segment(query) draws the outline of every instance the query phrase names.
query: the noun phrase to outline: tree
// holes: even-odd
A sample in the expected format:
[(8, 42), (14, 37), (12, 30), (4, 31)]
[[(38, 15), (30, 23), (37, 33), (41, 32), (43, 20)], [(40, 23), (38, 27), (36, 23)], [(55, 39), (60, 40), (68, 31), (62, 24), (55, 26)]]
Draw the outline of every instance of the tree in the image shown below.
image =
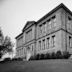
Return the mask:
[(4, 54), (13, 52), (13, 49), (14, 45), (11, 40), (10, 37), (7, 36), (4, 38), (2, 33), (0, 28), (0, 58), (1, 58), (3, 54), (4, 56)]
[(6, 36), (3, 44), (4, 48), (3, 50), (7, 52), (12, 52), (13, 44), (11, 41), (10, 37)]

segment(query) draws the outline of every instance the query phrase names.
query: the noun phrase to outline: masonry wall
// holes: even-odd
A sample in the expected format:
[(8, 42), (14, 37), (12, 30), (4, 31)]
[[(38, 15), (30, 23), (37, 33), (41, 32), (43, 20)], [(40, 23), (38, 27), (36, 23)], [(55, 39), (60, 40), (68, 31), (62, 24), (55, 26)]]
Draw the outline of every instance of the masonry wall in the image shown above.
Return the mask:
[[(37, 26), (33, 25), (31, 27), (24, 31), (23, 36), (23, 47), (25, 50), (25, 57), (28, 51), (33, 55), (35, 54), (35, 50), (36, 48), (35, 44), (36, 40), (35, 41), (36, 35), (35, 37), (36, 33), (36, 27)], [(32, 36), (27, 36), (29, 35), (25, 33), (28, 31), (31, 30), (31, 32), (30, 33), (32, 34), (28, 34)], [(30, 48), (29, 50), (27, 49)]]
[(68, 12), (63, 9), (61, 11), (61, 28), (68, 31), (68, 32), (72, 34), (72, 15), (68, 13)]
[[(60, 29), (61, 27), (61, 13), (62, 9), (59, 9), (59, 10), (55, 12), (42, 21), (38, 24), (37, 25), (36, 33), (37, 31), (36, 35), (36, 39), (37, 39), (51, 33), (56, 31)], [(55, 27), (53, 21), (50, 22), (52, 22), (51, 27), (50, 29), (48, 22), (46, 21), (50, 19), (54, 16), (56, 16), (56, 19), (55, 24), (56, 22)], [(43, 25), (42, 28), (42, 33), (40, 35), (40, 27), (38, 26)], [(45, 32), (44, 29), (44, 27), (45, 28)], [(43, 24), (44, 22), (45, 24)], [(45, 25), (45, 27), (43, 26)]]
[(23, 50), (24, 52), (23, 47), (23, 35), (22, 35), (18, 37), (16, 43), (16, 47), (17, 45), (16, 50), (16, 55), (17, 59), (18, 57), (22, 57), (24, 55), (23, 52), (24, 54)]
[[(23, 36), (23, 44), (24, 44), (35, 39), (35, 25), (34, 25), (30, 27), (24, 31)], [(27, 32), (30, 31), (31, 30), (30, 34), (28, 36)]]
[[(63, 29), (62, 32), (62, 47), (65, 52), (66, 50), (70, 52), (72, 55), (72, 47), (71, 48), (69, 44), (71, 44), (72, 45), (72, 15), (68, 13), (68, 12), (63, 9), (62, 8), (61, 15), (61, 28)], [(71, 37), (71, 41), (69, 41), (69, 37)]]
[[(26, 51), (25, 50), (25, 55), (26, 55), (28, 51), (32, 54), (30, 55), (34, 55), (35, 51), (35, 41), (31, 41), (33, 42), (30, 42), (24, 45), (24, 47)], [(28, 49), (29, 48), (31, 49)]]
[[(54, 52), (53, 51), (56, 52), (57, 50), (62, 50), (62, 46), (61, 46), (61, 43), (62, 41), (61, 41), (61, 12), (62, 12), (62, 8), (61, 8), (57, 11), (52, 14), (42, 21), (37, 26), (36, 32), (38, 33), (36, 35), (37, 42), (36, 42), (36, 53)], [(43, 50), (39, 48), (39, 41), (41, 41), (42, 43), (43, 39), (45, 39), (45, 49)], [(53, 16), (56, 16), (56, 19), (54, 23), (53, 20), (51, 20), (51, 28), (49, 28), (49, 23), (47, 22), (47, 20), (52, 19)], [(52, 47), (52, 36), (55, 35), (55, 47)], [(49, 48), (47, 48), (47, 38), (49, 37), (50, 38), (50, 47)], [(42, 28), (42, 33), (40, 34), (40, 27), (38, 26), (43, 25), (43, 28)], [(41, 47), (43, 47), (41, 43)], [(44, 31), (44, 28), (45, 28), (45, 31)], [(54, 24), (56, 25), (54, 26)], [(44, 26), (46, 26), (44, 27)]]
[[(63, 29), (62, 32), (62, 39), (61, 37), (62, 41), (62, 49), (63, 51), (67, 51), (71, 53), (72, 55), (72, 34), (69, 33), (64, 31)], [(71, 37), (71, 40), (69, 40), (69, 37)]]
[[(61, 36), (61, 32), (63, 31), (60, 30), (56, 32), (46, 36), (41, 38), (37, 40), (36, 47), (36, 53), (42, 53), (51, 52), (55, 52), (59, 50), (63, 51), (62, 50), (62, 48), (61, 43), (62, 45)], [(54, 36), (55, 34), (55, 46), (53, 48), (52, 43), (52, 36)], [(50, 38), (50, 42), (49, 45), (50, 43), (49, 49), (47, 46), (47, 38)], [(42, 42), (44, 38), (45, 40), (45, 49), (42, 49), (43, 45)], [(39, 41), (41, 41), (41, 48), (39, 48)]]

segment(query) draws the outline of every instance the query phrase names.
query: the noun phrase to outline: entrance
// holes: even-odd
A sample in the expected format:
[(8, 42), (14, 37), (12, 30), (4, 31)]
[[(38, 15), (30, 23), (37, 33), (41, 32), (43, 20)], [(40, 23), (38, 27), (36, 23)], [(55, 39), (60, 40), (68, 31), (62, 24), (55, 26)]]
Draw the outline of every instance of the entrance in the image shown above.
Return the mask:
[(31, 52), (30, 47), (27, 47), (27, 51), (26, 60), (28, 61), (29, 60), (31, 56)]

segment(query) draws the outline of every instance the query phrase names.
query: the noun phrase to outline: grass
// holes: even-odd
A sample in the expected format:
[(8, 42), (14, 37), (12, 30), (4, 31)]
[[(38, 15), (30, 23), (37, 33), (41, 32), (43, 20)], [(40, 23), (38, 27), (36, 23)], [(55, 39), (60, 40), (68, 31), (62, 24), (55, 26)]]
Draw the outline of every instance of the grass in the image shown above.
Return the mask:
[(0, 65), (0, 72), (72, 72), (72, 60), (70, 59), (68, 60), (45, 60), (31, 61), (19, 61), (9, 62), (1, 64)]

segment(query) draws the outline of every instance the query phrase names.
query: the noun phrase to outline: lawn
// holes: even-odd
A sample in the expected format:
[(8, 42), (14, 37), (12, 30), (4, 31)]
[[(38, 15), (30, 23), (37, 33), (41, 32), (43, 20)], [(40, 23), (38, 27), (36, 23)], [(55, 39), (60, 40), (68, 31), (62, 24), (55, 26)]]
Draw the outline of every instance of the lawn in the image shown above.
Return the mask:
[(31, 61), (17, 61), (11, 62), (0, 64), (0, 72), (72, 72), (72, 60), (70, 59), (68, 60), (45, 60)]

